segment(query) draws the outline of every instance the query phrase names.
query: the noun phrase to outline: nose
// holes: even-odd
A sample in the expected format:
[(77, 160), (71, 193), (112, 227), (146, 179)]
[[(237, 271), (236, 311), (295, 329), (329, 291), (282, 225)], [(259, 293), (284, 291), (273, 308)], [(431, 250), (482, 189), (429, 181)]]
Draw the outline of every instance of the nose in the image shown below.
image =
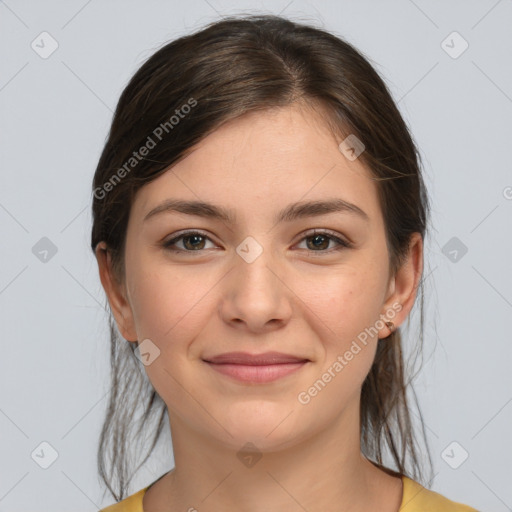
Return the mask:
[(283, 327), (288, 323), (292, 313), (292, 304), (293, 294), (290, 285), (286, 283), (285, 272), (264, 251), (256, 260), (249, 263), (236, 255), (235, 266), (224, 279), (220, 312), (222, 319), (233, 327), (246, 330), (254, 333), (263, 332)]

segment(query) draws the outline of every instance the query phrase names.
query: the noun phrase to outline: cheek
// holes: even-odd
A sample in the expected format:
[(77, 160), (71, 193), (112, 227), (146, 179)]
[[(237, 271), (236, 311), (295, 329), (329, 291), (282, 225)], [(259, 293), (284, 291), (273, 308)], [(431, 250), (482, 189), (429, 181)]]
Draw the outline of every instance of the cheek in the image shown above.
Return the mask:
[(361, 332), (373, 325), (379, 317), (381, 305), (381, 293), (384, 283), (379, 273), (365, 266), (345, 266), (343, 268), (319, 274), (313, 279), (302, 280), (301, 284), (297, 288), (297, 294), (302, 300), (304, 314), (308, 315), (308, 322), (312, 325), (316, 325), (317, 333), (321, 339), (327, 340), (337, 348), (342, 348)]
[[(344, 273), (336, 277), (330, 275), (314, 293), (310, 292), (306, 297), (303, 314), (309, 327), (313, 329), (321, 347), (318, 360), (319, 368), (314, 377), (301, 390), (300, 400), (312, 401), (307, 407), (312, 408), (320, 421), (325, 421), (327, 417), (335, 417), (341, 409), (358, 396), (362, 385), (373, 363), (377, 346), (378, 334), (372, 327), (379, 315), (379, 302), (376, 298), (377, 292), (371, 288), (372, 279), (361, 279), (357, 273)], [(323, 288), (323, 293), (317, 291)]]
[(322, 398), (316, 401), (318, 408), (322, 404), (326, 406), (333, 400), (344, 403), (357, 393), (368, 373), (374, 360), (378, 337), (378, 330), (375, 325), (381, 311), (381, 295), (384, 284), (383, 275), (376, 266), (365, 265), (362, 257), (357, 265), (345, 266), (330, 273), (318, 274), (314, 280), (303, 281), (297, 294), (302, 298), (304, 306), (302, 312), (309, 327), (313, 329), (316, 337), (321, 342), (320, 369), (319, 377), (322, 382), (328, 383), (322, 393)]
[(174, 319), (174, 313), (176, 309), (172, 299), (174, 295), (171, 290), (166, 285), (165, 279), (161, 279), (157, 274), (146, 270), (147, 271), (131, 272), (132, 280), (130, 288), (130, 299), (136, 329), (139, 339), (144, 338), (149, 338), (160, 345), (162, 335), (172, 327)]
[[(199, 280), (198, 276), (179, 275), (170, 268), (160, 268), (154, 271), (146, 270), (134, 275), (132, 288), (133, 292), (131, 301), (137, 333), (146, 338), (154, 339), (155, 343), (163, 348), (174, 340), (186, 339), (201, 327), (201, 319), (204, 315), (204, 308), (208, 306), (207, 290), (215, 284)], [(187, 335), (190, 330), (194, 331)]]
[[(211, 306), (207, 292), (214, 284), (200, 280), (197, 275), (193, 276), (178, 275), (171, 267), (155, 266), (153, 270), (141, 266), (145, 271), (132, 272), (131, 301), (138, 341), (149, 339), (157, 348), (154, 353), (158, 355), (144, 368), (153, 386), (168, 405), (187, 407), (187, 400), (179, 383), (183, 381), (183, 370), (189, 368), (189, 346), (204, 328), (204, 322), (208, 315), (207, 310)], [(201, 390), (194, 387), (193, 383), (187, 381), (187, 389), (199, 396)]]

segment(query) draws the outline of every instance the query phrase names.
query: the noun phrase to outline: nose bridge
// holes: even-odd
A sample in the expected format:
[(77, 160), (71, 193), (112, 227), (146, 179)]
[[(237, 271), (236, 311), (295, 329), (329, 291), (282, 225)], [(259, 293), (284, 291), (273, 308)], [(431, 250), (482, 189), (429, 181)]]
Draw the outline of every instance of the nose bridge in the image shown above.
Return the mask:
[(261, 237), (262, 243), (250, 235), (237, 246), (234, 265), (235, 266), (229, 274), (228, 283), (222, 306), (222, 311), (226, 322), (235, 319), (244, 321), (248, 326), (255, 328), (262, 327), (271, 320), (285, 320), (291, 311), (289, 290), (281, 281), (279, 269), (283, 267), (269, 245), (270, 237)]
[(257, 239), (249, 235), (237, 246), (236, 251), (238, 259), (236, 262), (235, 277), (237, 288), (245, 293), (249, 293), (254, 296), (254, 293), (275, 296), (275, 289), (278, 284), (275, 274), (270, 270), (274, 267), (279, 266), (277, 261), (270, 246), (270, 236), (266, 237), (261, 236)]

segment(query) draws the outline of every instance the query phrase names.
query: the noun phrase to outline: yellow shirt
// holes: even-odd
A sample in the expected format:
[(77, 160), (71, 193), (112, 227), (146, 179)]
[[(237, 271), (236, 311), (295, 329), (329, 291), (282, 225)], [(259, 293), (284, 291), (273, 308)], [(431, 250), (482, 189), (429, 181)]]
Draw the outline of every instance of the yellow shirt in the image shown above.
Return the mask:
[[(404, 476), (402, 477), (403, 487), (403, 493), (401, 505), (399, 510), (405, 512), (478, 512), (477, 510), (466, 505), (452, 501), (440, 494), (431, 490), (426, 489), (416, 481)], [(100, 510), (99, 512), (144, 512), (143, 507), (143, 496), (151, 484), (136, 493), (117, 503)]]

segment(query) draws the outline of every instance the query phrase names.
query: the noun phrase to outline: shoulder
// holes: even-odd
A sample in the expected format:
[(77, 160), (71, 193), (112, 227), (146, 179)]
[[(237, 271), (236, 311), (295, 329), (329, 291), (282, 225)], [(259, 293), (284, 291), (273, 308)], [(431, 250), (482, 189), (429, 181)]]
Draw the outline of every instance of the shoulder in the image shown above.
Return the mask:
[[(425, 512), (433, 510), (437, 512), (479, 512), (478, 510), (464, 504), (453, 501), (434, 491), (427, 489), (414, 480), (404, 476), (402, 480), (403, 482), (403, 496), (400, 508), (400, 512)], [(149, 487), (148, 486), (117, 503), (102, 509), (98, 512), (144, 512), (142, 507), (144, 494)]]
[(478, 512), (477, 510), (467, 505), (453, 501), (442, 495), (434, 491), (425, 488), (418, 482), (409, 478), (404, 476), (403, 479), (403, 497), (400, 512), (421, 512), (425, 511), (448, 512)]
[(102, 509), (98, 512), (143, 512), (143, 497), (145, 493), (149, 486), (139, 490), (139, 491), (124, 499), (119, 502)]

